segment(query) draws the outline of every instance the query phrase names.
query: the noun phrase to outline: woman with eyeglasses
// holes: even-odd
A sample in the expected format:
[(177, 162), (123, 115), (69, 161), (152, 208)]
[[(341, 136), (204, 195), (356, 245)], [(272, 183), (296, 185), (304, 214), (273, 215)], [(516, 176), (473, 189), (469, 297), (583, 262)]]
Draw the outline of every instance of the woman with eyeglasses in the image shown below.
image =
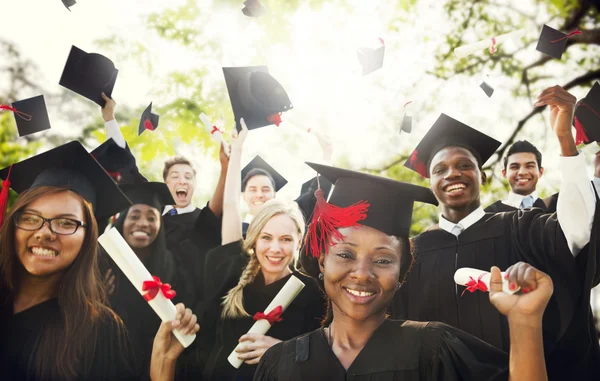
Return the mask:
[[(0, 227), (0, 378), (8, 380), (109, 380), (140, 379), (132, 367), (132, 355), (122, 322), (105, 303), (105, 296), (98, 270), (98, 233), (96, 219), (104, 219), (130, 204), (106, 173), (78, 142), (71, 142), (26, 160), (0, 171), (4, 187), (9, 186), (20, 194)], [(192, 313), (179, 304), (180, 327), (187, 331), (197, 329)], [(0, 213), (0, 222), (4, 213), (3, 209)]]

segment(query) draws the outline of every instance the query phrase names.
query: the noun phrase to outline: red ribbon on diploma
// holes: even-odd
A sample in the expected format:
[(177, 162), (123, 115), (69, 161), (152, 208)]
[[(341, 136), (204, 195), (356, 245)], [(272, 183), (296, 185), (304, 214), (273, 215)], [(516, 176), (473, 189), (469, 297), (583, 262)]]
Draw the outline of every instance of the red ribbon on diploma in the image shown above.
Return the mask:
[(470, 275), (469, 277), (469, 281), (465, 283), (466, 288), (461, 294), (461, 298), (465, 292), (468, 291), (472, 293), (478, 290), (486, 292), (488, 289), (486, 285), (483, 281), (481, 281), (482, 277), (487, 274), (484, 273), (479, 276), (477, 280), (473, 279)]
[(154, 299), (160, 290), (165, 298), (172, 299), (176, 294), (175, 290), (171, 290), (171, 286), (168, 284), (164, 284), (161, 282), (159, 277), (153, 276), (152, 275), (153, 281), (144, 281), (142, 287), (142, 291), (149, 291), (143, 295), (146, 301), (150, 301)]
[(6, 105), (0, 105), (0, 111), (4, 111), (5, 110), (14, 112), (17, 115), (26, 121), (31, 121), (32, 117), (31, 115), (21, 112), (10, 106)]
[(265, 314), (261, 312), (257, 312), (253, 317), (254, 321), (262, 320), (266, 320), (270, 323), (269, 324), (273, 325), (273, 323), (283, 321), (280, 317), (283, 312), (282, 306), (278, 306), (275, 308), (267, 314)]
[(496, 45), (497, 43), (495, 37), (492, 37), (491, 39), (491, 43), (492, 43), (489, 49), (489, 52), (492, 54), (496, 52), (497, 50)]
[(212, 135), (217, 132), (220, 132), (219, 128), (217, 126), (213, 125), (212, 128), (211, 133), (210, 131), (211, 135)]

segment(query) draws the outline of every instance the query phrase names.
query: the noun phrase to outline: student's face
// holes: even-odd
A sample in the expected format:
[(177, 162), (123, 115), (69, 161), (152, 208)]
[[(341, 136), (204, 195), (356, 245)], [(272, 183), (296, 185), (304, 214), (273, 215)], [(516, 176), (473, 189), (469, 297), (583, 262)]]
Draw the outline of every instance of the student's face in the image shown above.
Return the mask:
[(343, 239), (332, 246), (327, 254), (323, 256), (319, 260), (321, 271), (324, 275), (324, 282), (326, 294), (332, 302), (334, 313), (344, 315), (358, 321), (363, 321), (373, 317), (379, 317), (384, 314), (392, 300), (396, 290), (400, 274), (400, 241), (395, 237), (389, 236), (382, 232), (366, 226), (338, 229), (344, 235)]
[(535, 191), (538, 180), (543, 174), (543, 168), (538, 168), (537, 161), (535, 154), (526, 152), (522, 152), (520, 153), (514, 153), (508, 157), (507, 168), (502, 171), (503, 175), (508, 181), (511, 188), (514, 193), (522, 195), (528, 195)]
[(266, 176), (262, 175), (257, 175), (250, 178), (247, 183), (245, 191), (243, 193), (243, 198), (248, 206), (251, 215), (256, 216), (258, 212), (266, 202), (274, 198), (275, 198), (275, 191), (270, 179)]
[(124, 238), (131, 248), (144, 248), (150, 246), (155, 240), (160, 229), (161, 218), (160, 211), (148, 205), (142, 204), (136, 204), (129, 208), (128, 212), (123, 225), (123, 230)]
[[(25, 270), (29, 275), (37, 277), (46, 277), (58, 274), (66, 270), (77, 258), (84, 242), (86, 228), (80, 226), (73, 235), (61, 235), (55, 234), (49, 229), (49, 224), (45, 223), (38, 231), (28, 231), (15, 227), (15, 243), (17, 255)], [(30, 203), (22, 211), (46, 218), (64, 217), (86, 223), (82, 200), (70, 190), (44, 196)]]
[(430, 185), (433, 192), (439, 202), (447, 207), (454, 209), (460, 209), (479, 201), (480, 184), (485, 181), (485, 176), (480, 170), (474, 156), (466, 149), (459, 147), (451, 146), (442, 149), (432, 159), (430, 165)]
[(275, 277), (282, 277), (288, 273), (290, 265), (298, 253), (299, 245), (298, 227), (290, 217), (282, 214), (272, 217), (265, 225), (261, 231), (255, 246), (255, 251), (263, 273), (271, 275)]
[(169, 170), (165, 182), (169, 188), (173, 197), (176, 202), (176, 206), (180, 208), (186, 207), (190, 205), (195, 188), (195, 176), (192, 167), (186, 164), (175, 164)]

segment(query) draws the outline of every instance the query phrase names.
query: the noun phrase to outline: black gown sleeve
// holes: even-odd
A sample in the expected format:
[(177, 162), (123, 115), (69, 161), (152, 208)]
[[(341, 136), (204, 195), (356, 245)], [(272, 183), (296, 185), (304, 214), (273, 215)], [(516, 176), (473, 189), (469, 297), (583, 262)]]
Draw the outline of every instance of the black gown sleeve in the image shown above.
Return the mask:
[(453, 381), (466, 380), (476, 380), (480, 381), (489, 380), (499, 381), (508, 379), (508, 372), (509, 358), (507, 354), (475, 337), (448, 325), (436, 322), (426, 324), (424, 328), (421, 342), (419, 371), (421, 380)]
[(194, 242), (198, 247), (201, 250), (207, 251), (220, 245), (221, 245), (221, 230), (222, 218), (214, 214), (207, 203), (205, 207), (201, 209), (200, 215), (198, 217), (195, 222), (194, 231), (194, 237), (193, 235)]
[[(274, 381), (278, 380), (278, 371), (284, 352), (285, 346), (290, 346), (289, 342), (281, 342), (271, 347), (263, 354), (255, 372), (253, 380), (256, 381)], [(294, 343), (295, 339), (290, 341)]]

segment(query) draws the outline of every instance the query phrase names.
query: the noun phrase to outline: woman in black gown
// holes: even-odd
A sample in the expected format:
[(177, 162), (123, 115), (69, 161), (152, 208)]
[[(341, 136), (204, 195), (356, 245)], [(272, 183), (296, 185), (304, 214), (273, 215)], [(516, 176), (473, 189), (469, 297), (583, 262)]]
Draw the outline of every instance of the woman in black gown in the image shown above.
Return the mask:
[[(319, 326), (324, 314), (324, 300), (315, 282), (292, 268), (298, 256), (305, 225), (300, 212), (294, 205), (272, 200), (265, 204), (250, 225), (246, 239), (242, 240), (239, 205), (240, 201), (240, 163), (242, 143), (247, 133), (245, 128), (233, 142), (225, 190), (223, 225), (223, 246), (212, 250), (207, 254), (205, 280), (205, 299), (196, 312), (200, 322), (199, 355), (197, 366), (204, 367), (202, 380), (251, 380), (260, 357), (268, 348), (276, 343), (310, 331)], [(282, 315), (282, 321), (274, 323), (266, 335), (245, 335), (253, 323), (253, 315), (264, 310), (293, 274), (305, 283), (305, 287)], [(239, 351), (239, 357), (246, 362), (237, 370), (226, 360), (240, 340), (244, 344)]]
[[(131, 354), (121, 320), (104, 304), (105, 296), (100, 280), (97, 261), (98, 237), (96, 218), (106, 218), (126, 206), (128, 201), (110, 178), (79, 142), (72, 142), (12, 166), (10, 176), (13, 189), (20, 194), (0, 230), (0, 378), (4, 380), (107, 380), (140, 379), (133, 370)], [(2, 178), (7, 179), (8, 168), (0, 172)]]
[(492, 268), (490, 300), (499, 311), (508, 317), (511, 330), (511, 362), (505, 353), (474, 337), (442, 323), (387, 320), (386, 312), (412, 261), (408, 235), (414, 201), (436, 203), (429, 189), (341, 169), (309, 164), (336, 185), (326, 212), (315, 215), (307, 237), (308, 256), (301, 258), (306, 269), (326, 292), (330, 303), (325, 327), (308, 334), (273, 346), (262, 358), (255, 376), (255, 380), (440, 380), (546, 380), (541, 328), (542, 314), (552, 293), (552, 283), (549, 277), (526, 264), (520, 263), (508, 269), (510, 282), (521, 286), (525, 293), (511, 295), (503, 293), (499, 268)]

